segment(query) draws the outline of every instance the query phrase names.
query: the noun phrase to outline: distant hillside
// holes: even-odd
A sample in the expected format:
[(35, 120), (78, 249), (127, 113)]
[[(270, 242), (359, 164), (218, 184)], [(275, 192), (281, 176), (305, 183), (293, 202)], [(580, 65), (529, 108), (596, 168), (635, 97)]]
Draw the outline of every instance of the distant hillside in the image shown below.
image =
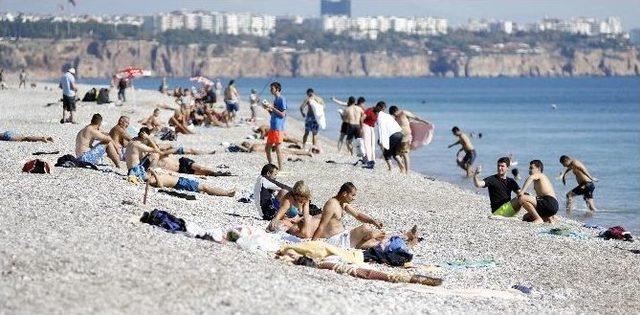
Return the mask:
[(150, 69), (160, 76), (190, 76), (196, 74), (235, 77), (298, 76), (302, 77), (321, 76), (391, 77), (396, 76), (492, 77), (503, 76), (515, 77), (526, 76), (631, 76), (640, 75), (640, 55), (635, 47), (619, 48), (578, 48), (568, 49), (518, 46), (492, 45), (491, 49), (471, 47), (472, 53), (455, 49), (442, 48), (437, 51), (420, 50), (404, 53), (372, 52), (348, 52), (312, 50), (273, 49), (269, 51), (248, 47), (228, 47), (222, 49), (216, 44), (199, 44), (167, 45), (156, 41), (136, 40), (108, 40), (104, 41), (84, 39), (73, 40), (21, 39), (17, 41), (0, 40), (0, 66), (12, 72), (26, 66), (32, 78), (49, 78), (59, 76), (64, 64), (74, 65), (81, 77), (108, 77), (116, 69), (131, 65)]

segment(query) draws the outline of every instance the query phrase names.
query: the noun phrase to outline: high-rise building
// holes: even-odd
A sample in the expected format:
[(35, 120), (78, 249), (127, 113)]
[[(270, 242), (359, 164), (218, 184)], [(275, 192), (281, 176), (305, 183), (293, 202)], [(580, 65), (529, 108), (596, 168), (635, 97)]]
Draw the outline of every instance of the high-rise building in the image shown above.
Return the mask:
[(342, 15), (350, 17), (351, 15), (351, 0), (321, 0), (321, 15)]

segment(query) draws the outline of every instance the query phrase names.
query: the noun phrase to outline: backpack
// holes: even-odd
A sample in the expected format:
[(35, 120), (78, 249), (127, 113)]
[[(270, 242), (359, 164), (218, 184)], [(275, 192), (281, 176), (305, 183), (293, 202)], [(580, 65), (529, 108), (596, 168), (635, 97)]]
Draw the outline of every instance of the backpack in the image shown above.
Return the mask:
[(145, 211), (140, 219), (141, 222), (161, 227), (171, 232), (182, 232), (186, 231), (186, 224), (184, 220), (176, 217), (169, 213), (165, 211), (155, 209), (150, 213)]
[(34, 159), (36, 160), (31, 160), (25, 163), (22, 169), (22, 172), (32, 173), (43, 174), (49, 174), (50, 172), (50, 167), (47, 162), (43, 161), (39, 159)]

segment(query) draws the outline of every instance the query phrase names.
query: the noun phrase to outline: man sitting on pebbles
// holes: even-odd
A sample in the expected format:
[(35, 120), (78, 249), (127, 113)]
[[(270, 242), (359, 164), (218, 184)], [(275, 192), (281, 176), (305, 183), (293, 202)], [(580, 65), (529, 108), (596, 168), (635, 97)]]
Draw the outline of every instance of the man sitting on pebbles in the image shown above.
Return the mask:
[(131, 138), (127, 131), (129, 124), (129, 117), (125, 116), (121, 116), (119, 119), (117, 124), (109, 131), (109, 135), (112, 139), (115, 147), (120, 156), (122, 161), (124, 161), (125, 155), (124, 150)]
[(506, 157), (501, 157), (497, 162), (497, 173), (482, 180), (479, 179), (479, 175), (481, 171), (480, 167), (476, 168), (473, 180), (475, 186), (479, 188), (488, 188), (490, 202), (491, 206), (492, 214), (495, 215), (510, 217), (516, 214), (519, 210), (521, 206), (518, 197), (511, 199), (511, 193), (513, 192), (517, 194), (520, 190), (518, 183), (513, 179), (506, 176), (508, 170), (510, 165), (510, 158)]
[[(544, 222), (553, 223), (556, 219), (555, 215), (558, 210), (558, 202), (552, 185), (549, 179), (543, 172), (543, 163), (539, 160), (534, 160), (530, 162), (529, 171), (530, 176), (528, 177), (518, 195), (518, 199), (522, 206), (529, 213), (523, 217), (523, 220), (530, 221), (535, 224), (540, 224)], [(536, 193), (536, 197), (524, 194), (532, 182), (534, 185), (534, 189)]]
[[(343, 248), (350, 248), (367, 249), (376, 245), (385, 237), (385, 233), (380, 230), (383, 226), (380, 222), (365, 214), (358, 211), (349, 204), (356, 198), (357, 189), (350, 181), (342, 185), (337, 195), (326, 202), (323, 208), (319, 225), (313, 236), (313, 240), (322, 238), (328, 243), (335, 246)], [(349, 214), (361, 222), (374, 225), (379, 230), (374, 230), (364, 224), (351, 230), (346, 230), (342, 223), (345, 213)]]
[[(100, 131), (100, 127), (102, 122), (102, 116), (99, 114), (94, 114), (91, 119), (91, 123), (78, 132), (76, 139), (76, 147), (75, 151), (77, 158), (81, 161), (97, 165), (105, 154), (107, 154), (117, 168), (120, 168), (120, 157), (112, 140), (109, 136)], [(93, 141), (99, 141), (99, 144), (93, 145)]]
[[(224, 190), (212, 187), (206, 184), (202, 184), (195, 180), (183, 177), (178, 177), (166, 174), (158, 174), (151, 168), (156, 162), (160, 153), (159, 149), (150, 147), (140, 141), (144, 138), (148, 138), (149, 128), (143, 127), (140, 131), (138, 137), (132, 139), (127, 146), (126, 155), (126, 159), (129, 176), (134, 176), (142, 181), (148, 181), (149, 185), (160, 188), (165, 187), (194, 192), (199, 192), (217, 196), (226, 196), (233, 197), (235, 194), (235, 190)], [(148, 176), (147, 171), (152, 175)], [(140, 157), (144, 155), (142, 159)]]
[(19, 135), (12, 131), (6, 131), (2, 133), (0, 133), (0, 141), (26, 142), (42, 142), (44, 143), (53, 142), (53, 138), (51, 137), (28, 136), (25, 136)]

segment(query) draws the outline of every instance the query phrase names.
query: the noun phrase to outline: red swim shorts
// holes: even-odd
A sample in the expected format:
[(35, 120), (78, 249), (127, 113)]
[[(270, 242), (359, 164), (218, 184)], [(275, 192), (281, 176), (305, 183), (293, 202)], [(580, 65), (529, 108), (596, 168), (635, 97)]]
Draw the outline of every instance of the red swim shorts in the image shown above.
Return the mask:
[(283, 131), (275, 130), (269, 130), (267, 133), (267, 144), (277, 145), (283, 143), (284, 133)]

